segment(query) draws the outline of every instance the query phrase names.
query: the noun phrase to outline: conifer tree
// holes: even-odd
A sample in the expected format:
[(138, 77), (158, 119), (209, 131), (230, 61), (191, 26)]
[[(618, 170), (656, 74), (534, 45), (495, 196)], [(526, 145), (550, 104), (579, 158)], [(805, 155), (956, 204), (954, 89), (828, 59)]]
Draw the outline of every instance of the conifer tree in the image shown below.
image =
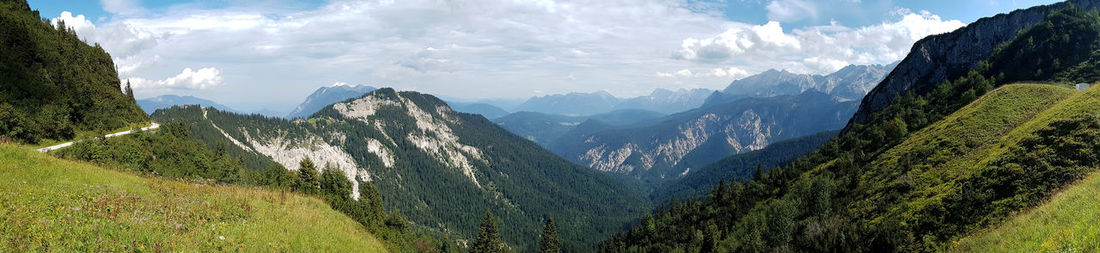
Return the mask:
[(136, 102), (133, 91), (131, 87), (131, 84), (129, 80), (128, 79), (125, 88), (125, 93), (129, 98), (132, 102)]
[(368, 181), (360, 182), (360, 197), (359, 201), (363, 208), (367, 221), (373, 226), (377, 226), (383, 223), (385, 218), (385, 215), (382, 203), (382, 199), (378, 188)]
[(316, 166), (313, 162), (309, 157), (305, 157), (300, 163), (299, 174), (300, 182), (301, 184), (299, 188), (306, 192), (312, 193), (317, 191), (320, 187), (318, 174)]
[(480, 227), (479, 233), (473, 246), (470, 252), (477, 253), (494, 253), (505, 252), (503, 243), (501, 240), (499, 232), (492, 215), (491, 211), (487, 210)]
[(761, 162), (760, 164), (759, 162), (756, 170), (753, 176), (753, 180), (760, 180), (760, 179), (763, 174), (763, 170)]
[(547, 221), (542, 234), (541, 238), (541, 242), (540, 253), (557, 253), (561, 252), (559, 237), (558, 236), (556, 226), (551, 216), (547, 216)]

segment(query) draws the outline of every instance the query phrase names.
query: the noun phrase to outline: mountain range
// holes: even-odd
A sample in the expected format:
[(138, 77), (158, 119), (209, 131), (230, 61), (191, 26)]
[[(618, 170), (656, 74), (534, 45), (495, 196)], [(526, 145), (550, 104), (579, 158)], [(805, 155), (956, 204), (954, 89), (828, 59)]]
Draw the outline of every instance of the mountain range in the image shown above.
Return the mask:
[(510, 246), (519, 250), (530, 249), (544, 216), (552, 215), (559, 225), (562, 237), (569, 241), (568, 248), (586, 248), (602, 236), (620, 226), (643, 211), (648, 202), (621, 183), (597, 172), (571, 163), (530, 142), (508, 132), (479, 115), (455, 112), (444, 102), (432, 96), (413, 92), (398, 92), (387, 88), (377, 90), (360, 97), (329, 105), (304, 122), (228, 113), (209, 108), (175, 108), (158, 112), (152, 117), (163, 122), (181, 120), (191, 126), (192, 137), (214, 146), (221, 143), (242, 157), (258, 158), (267, 162), (245, 162), (254, 167), (266, 167), (275, 162), (290, 170), (297, 170), (302, 159), (308, 157), (318, 164), (340, 169), (354, 184), (369, 181), (383, 192), (385, 205), (398, 209), (414, 223), (435, 233), (446, 233), (453, 239), (473, 240), (477, 229), (478, 216), (488, 207), (499, 220), (509, 222), (501, 230)]
[(886, 76), (898, 63), (883, 65), (850, 65), (827, 75), (796, 74), (783, 70), (770, 70), (731, 82), (725, 89), (708, 98), (706, 104), (713, 104), (726, 102), (746, 97), (766, 97), (782, 95), (796, 95), (806, 91), (813, 90), (831, 95), (841, 100), (859, 100)]
[(611, 112), (617, 110), (625, 110), (634, 109), (654, 111), (665, 114), (669, 114), (689, 110), (699, 107), (714, 91), (706, 89), (681, 89), (677, 90), (655, 89), (651, 94), (632, 98), (618, 98), (605, 91), (599, 91), (591, 93), (578, 93), (556, 94), (530, 98), (522, 104), (511, 110), (515, 112), (525, 111), (570, 116), (587, 116)]
[(652, 185), (679, 178), (729, 155), (761, 149), (773, 142), (840, 128), (845, 124), (858, 105), (855, 101), (839, 102), (834, 97), (815, 91), (809, 91), (799, 95), (787, 95), (772, 97), (748, 98), (721, 104), (708, 106), (671, 115), (630, 126), (612, 126), (593, 120), (587, 121), (553, 141), (547, 148), (563, 157), (596, 170), (624, 176), (638, 181), (645, 185)]

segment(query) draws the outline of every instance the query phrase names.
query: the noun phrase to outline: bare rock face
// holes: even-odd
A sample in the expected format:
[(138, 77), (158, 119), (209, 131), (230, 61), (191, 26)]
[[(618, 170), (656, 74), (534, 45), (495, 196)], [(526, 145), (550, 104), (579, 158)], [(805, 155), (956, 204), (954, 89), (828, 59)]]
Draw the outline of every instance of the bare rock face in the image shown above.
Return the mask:
[[(871, 114), (887, 107), (901, 94), (911, 91), (918, 95), (927, 94), (945, 81), (957, 78), (976, 67), (978, 62), (989, 57), (996, 46), (1013, 39), (1020, 30), (1032, 27), (1043, 19), (1048, 12), (1065, 6), (1066, 2), (1034, 7), (980, 19), (964, 27), (949, 33), (930, 36), (916, 42), (910, 52), (887, 77), (864, 97), (859, 108), (845, 129), (849, 128), (855, 124), (864, 123)], [(1088, 10), (1094, 10), (1100, 7), (1100, 0), (1072, 0), (1068, 2)]]

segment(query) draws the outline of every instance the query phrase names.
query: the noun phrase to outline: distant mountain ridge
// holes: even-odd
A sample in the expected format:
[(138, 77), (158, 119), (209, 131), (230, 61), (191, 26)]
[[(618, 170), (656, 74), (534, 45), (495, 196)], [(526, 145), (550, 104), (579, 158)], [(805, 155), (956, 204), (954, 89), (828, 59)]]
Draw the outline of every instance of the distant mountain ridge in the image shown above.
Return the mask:
[(448, 105), (454, 110), (460, 112), (478, 114), (483, 116), (490, 120), (505, 116), (510, 113), (506, 110), (501, 108), (487, 103), (465, 103), (459, 102), (447, 101)]
[(831, 95), (841, 100), (859, 100), (877, 84), (895, 67), (897, 63), (883, 65), (850, 65), (827, 75), (796, 74), (783, 70), (770, 70), (734, 81), (722, 91), (707, 99), (707, 104), (723, 103), (746, 97), (767, 97), (783, 95), (796, 95), (810, 90), (814, 90)]
[(570, 160), (596, 170), (622, 175), (639, 181), (644, 185), (651, 185), (681, 177), (729, 155), (761, 149), (773, 142), (840, 128), (847, 122), (857, 105), (855, 101), (840, 102), (833, 97), (817, 91), (810, 91), (796, 96), (786, 95), (773, 97), (747, 98), (722, 104), (707, 106), (625, 127), (611, 126), (595, 121), (588, 121), (576, 127), (549, 145), (550, 150)]
[(286, 118), (292, 119), (297, 118), (305, 118), (329, 105), (353, 98), (359, 97), (378, 88), (362, 85), (336, 85), (334, 86), (322, 87), (317, 89), (292, 111), (286, 115)]
[(236, 111), (227, 106), (219, 104), (211, 100), (190, 96), (168, 95), (159, 96), (142, 99), (137, 100), (137, 104), (148, 114), (153, 114), (158, 109), (165, 109), (173, 107), (171, 106), (184, 105), (201, 105), (205, 107), (213, 107), (225, 111)]
[(706, 98), (715, 91), (707, 89), (685, 89), (671, 90), (658, 88), (653, 91), (649, 95), (629, 98), (618, 98), (605, 91), (600, 91), (589, 93), (573, 93), (548, 95), (531, 98), (511, 111), (518, 112), (524, 111), (571, 116), (586, 116), (611, 112), (617, 110), (639, 109), (653, 111), (666, 114), (676, 113), (696, 108), (702, 105)]
[(666, 115), (657, 112), (638, 109), (625, 109), (588, 116), (571, 116), (524, 111), (513, 113), (494, 119), (493, 122), (512, 133), (536, 142), (544, 147), (556, 141), (557, 138), (590, 120), (596, 121), (609, 125), (630, 125), (659, 118)]

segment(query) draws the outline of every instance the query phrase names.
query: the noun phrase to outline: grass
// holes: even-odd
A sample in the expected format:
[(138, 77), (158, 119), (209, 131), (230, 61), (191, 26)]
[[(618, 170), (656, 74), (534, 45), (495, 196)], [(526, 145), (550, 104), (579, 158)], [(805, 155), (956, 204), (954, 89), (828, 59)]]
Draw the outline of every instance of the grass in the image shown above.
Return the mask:
[[(1068, 186), (1061, 192), (1053, 196), (1045, 203), (1018, 215), (993, 228), (987, 229), (961, 239), (952, 245), (952, 251), (1014, 252), (1100, 252), (1100, 172), (1094, 172), (1088, 177), (1072, 185)], [(1035, 119), (1014, 131), (1005, 137), (1003, 142), (1013, 143), (1023, 138), (1029, 133), (1044, 126), (1043, 122), (1069, 118), (1075, 115), (1097, 115), (1100, 111), (1100, 89), (1091, 88), (1059, 103), (1056, 107), (1037, 115)], [(998, 151), (1003, 153), (1006, 148), (1001, 147)]]
[(968, 177), (981, 165), (980, 161), (1002, 142), (998, 141), (1021, 126), (1029, 124), (1036, 116), (1055, 107), (1057, 103), (1075, 95), (1074, 90), (1049, 85), (1027, 84), (1014, 84), (998, 88), (943, 119), (913, 134), (903, 142), (882, 154), (870, 164), (879, 172), (866, 175), (863, 180), (868, 187), (864, 191), (874, 193), (889, 192), (882, 189), (902, 185), (915, 189), (902, 197), (905, 204), (890, 206), (878, 205), (885, 199), (891, 199), (891, 195), (875, 194), (858, 202), (862, 209), (889, 208), (891, 213), (911, 216), (923, 206), (940, 204), (943, 197), (955, 192), (953, 181)]
[(995, 228), (971, 235), (954, 243), (951, 251), (962, 252), (1100, 252), (1100, 173), (1093, 173), (1092, 175), (1051, 198), (1047, 203), (1015, 217)]
[(341, 213), (333, 210), (321, 200), (291, 193), (252, 188), (216, 186), (135, 176), (82, 163), (57, 159), (34, 151), (30, 147), (0, 144), (0, 214), (0, 252), (51, 251), (289, 251), (383, 252), (387, 250), (365, 228)]

